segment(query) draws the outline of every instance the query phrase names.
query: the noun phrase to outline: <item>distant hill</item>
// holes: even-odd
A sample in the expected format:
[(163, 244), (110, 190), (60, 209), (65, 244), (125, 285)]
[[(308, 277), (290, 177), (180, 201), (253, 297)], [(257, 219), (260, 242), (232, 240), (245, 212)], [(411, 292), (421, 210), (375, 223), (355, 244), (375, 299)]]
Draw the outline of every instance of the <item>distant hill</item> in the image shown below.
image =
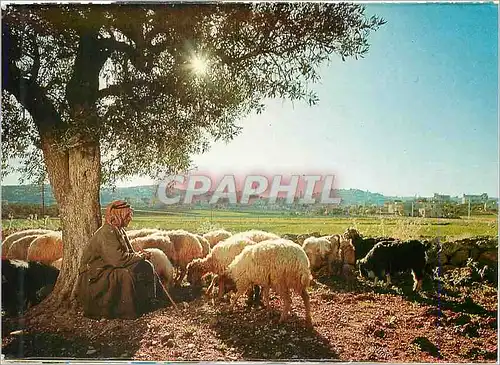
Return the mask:
[[(101, 204), (105, 205), (116, 199), (124, 199), (130, 202), (133, 206), (140, 207), (151, 207), (157, 202), (156, 193), (157, 187), (153, 185), (144, 185), (146, 186), (126, 187), (119, 187), (114, 190), (108, 189), (102, 189), (100, 194)], [(412, 198), (398, 197), (387, 197), (381, 194), (357, 189), (338, 189), (335, 195), (342, 199), (341, 205), (383, 205), (385, 201), (397, 199), (403, 200)], [(41, 190), (40, 186), (34, 185), (11, 185), (9, 186), (2, 186), (2, 202), (8, 203), (41, 204)], [(44, 190), (44, 200), (46, 205), (56, 204), (50, 185), (45, 185)]]
[(383, 195), (379, 193), (374, 193), (357, 189), (337, 189), (337, 196), (342, 199), (341, 205), (375, 205), (379, 206), (384, 204), (384, 202), (389, 199)]
[[(100, 198), (101, 204), (105, 205), (110, 202), (117, 199), (125, 199), (130, 202), (135, 206), (148, 206), (156, 192), (156, 186), (138, 186), (136, 187), (128, 187), (116, 188), (115, 190), (107, 189), (101, 189)], [(36, 204), (40, 204), (42, 199), (41, 187), (37, 185), (12, 185), (10, 186), (2, 186), (2, 202), (13, 203)], [(56, 204), (56, 202), (50, 185), (45, 185), (44, 190), (44, 197), (45, 205), (49, 205)]]

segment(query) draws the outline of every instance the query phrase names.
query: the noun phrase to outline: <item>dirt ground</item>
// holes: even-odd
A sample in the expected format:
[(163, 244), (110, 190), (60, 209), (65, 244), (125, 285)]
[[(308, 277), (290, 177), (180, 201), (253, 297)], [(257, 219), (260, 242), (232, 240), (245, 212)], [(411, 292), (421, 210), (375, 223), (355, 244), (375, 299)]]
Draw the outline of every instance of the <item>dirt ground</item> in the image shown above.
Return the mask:
[(330, 278), (317, 280), (310, 289), (313, 324), (312, 330), (304, 326), (304, 308), (301, 298), (294, 294), (292, 316), (287, 323), (279, 324), (280, 298), (272, 297), (271, 310), (248, 308), (243, 299), (234, 311), (230, 310), (227, 303), (214, 303), (193, 293), (188, 286), (182, 287), (172, 292), (180, 310), (176, 311), (170, 306), (159, 309), (135, 320), (93, 320), (85, 318), (79, 313), (61, 313), (38, 317), (30, 320), (2, 318), (2, 353), (8, 358), (122, 359), (165, 361), (172, 360), (226, 361), (243, 360), (317, 360), (322, 359), (346, 361), (397, 362), (497, 362), (497, 288), (483, 283), (474, 283), (468, 287), (451, 287), (442, 282), (424, 281), (424, 291), (420, 295), (411, 293), (412, 280), (409, 274), (394, 278), (391, 288), (365, 281), (357, 281), (350, 286), (343, 281)]

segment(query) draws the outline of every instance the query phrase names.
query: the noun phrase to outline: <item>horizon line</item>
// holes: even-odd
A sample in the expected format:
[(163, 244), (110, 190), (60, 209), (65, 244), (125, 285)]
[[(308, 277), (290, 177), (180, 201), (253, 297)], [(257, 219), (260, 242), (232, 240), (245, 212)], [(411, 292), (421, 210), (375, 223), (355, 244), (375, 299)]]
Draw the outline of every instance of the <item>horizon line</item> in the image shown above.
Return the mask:
[[(381, 195), (385, 197), (400, 197), (407, 198), (405, 197), (420, 198), (432, 197), (436, 195), (447, 196), (451, 198), (461, 198), (465, 195), (479, 196), (483, 194), (487, 194), (489, 199), (498, 199), (498, 196), (490, 196), (487, 192), (479, 193), (461, 193), (462, 196), (458, 195), (454, 195), (445, 193), (432, 193), (435, 194), (430, 196), (426, 195), (420, 195), (416, 193), (412, 195), (396, 194), (386, 194), (369, 190), (365, 190), (357, 188), (336, 188), (330, 189), (334, 191), (337, 190), (356, 190), (373, 194), (377, 194)], [(159, 184), (143, 184), (145, 185), (121, 186), (116, 186), (115, 188), (128, 188), (151, 187), (155, 187), (157, 188)], [(39, 184), (30, 183), (32, 184), (1, 184), (2, 188), (7, 186), (11, 187), (12, 186), (16, 187), (25, 186), (39, 186)], [(101, 190), (109, 190), (113, 188), (104, 186)], [(52, 187), (50, 183), (44, 184), (44, 186)]]

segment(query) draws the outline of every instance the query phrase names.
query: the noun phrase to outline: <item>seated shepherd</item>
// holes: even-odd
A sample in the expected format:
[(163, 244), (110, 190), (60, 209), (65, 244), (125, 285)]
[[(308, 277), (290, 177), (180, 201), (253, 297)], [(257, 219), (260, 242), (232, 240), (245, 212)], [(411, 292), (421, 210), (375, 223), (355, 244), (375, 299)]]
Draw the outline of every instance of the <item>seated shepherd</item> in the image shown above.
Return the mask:
[(78, 285), (78, 297), (83, 306), (85, 316), (92, 318), (114, 318), (133, 319), (151, 310), (159, 299), (164, 300), (159, 282), (149, 258), (150, 252), (135, 252), (127, 237), (124, 227), (128, 226), (133, 216), (133, 211), (128, 203), (122, 200), (117, 200), (108, 205), (105, 214), (105, 222), (94, 234), (84, 252), (79, 270)]

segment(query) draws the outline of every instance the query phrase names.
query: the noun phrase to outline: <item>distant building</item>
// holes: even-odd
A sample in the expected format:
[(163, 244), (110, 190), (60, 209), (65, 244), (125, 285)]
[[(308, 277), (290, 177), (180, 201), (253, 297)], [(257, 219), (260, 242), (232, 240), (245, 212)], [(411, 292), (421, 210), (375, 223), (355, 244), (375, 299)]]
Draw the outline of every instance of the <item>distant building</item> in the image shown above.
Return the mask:
[(434, 197), (431, 199), (435, 202), (443, 203), (447, 203), (451, 202), (451, 196), (449, 195), (444, 195), (436, 193), (434, 193)]
[(428, 217), (434, 218), (443, 217), (444, 214), (443, 209), (443, 201), (436, 202), (433, 198), (432, 201), (420, 199), (416, 201), (409, 200), (407, 201), (400, 201), (396, 200), (391, 202), (384, 202), (384, 211), (389, 214), (392, 214), (397, 216), (416, 217)]
[(384, 209), (388, 214), (392, 214), (400, 216), (409, 216), (416, 215), (414, 208), (413, 206), (412, 208), (413, 202), (411, 201), (406, 201), (396, 200), (392, 202), (384, 202)]
[(418, 214), (420, 217), (429, 218), (438, 218), (443, 217), (443, 208), (441, 203), (422, 203), (418, 205)]
[(488, 201), (488, 194), (486, 193), (484, 193), (480, 195), (475, 195), (463, 194), (462, 200), (462, 204), (467, 204), (470, 202), (471, 204), (484, 203)]

